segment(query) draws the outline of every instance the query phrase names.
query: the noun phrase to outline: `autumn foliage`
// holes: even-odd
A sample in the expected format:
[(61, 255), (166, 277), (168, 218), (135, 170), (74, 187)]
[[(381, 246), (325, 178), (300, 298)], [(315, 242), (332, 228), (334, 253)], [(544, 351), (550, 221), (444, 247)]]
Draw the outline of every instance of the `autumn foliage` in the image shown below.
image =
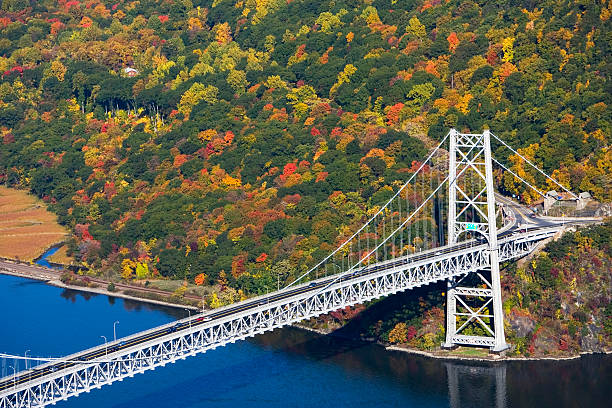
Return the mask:
[[(70, 248), (78, 263), (86, 263), (89, 273), (128, 279), (149, 275), (192, 282), (204, 273), (204, 284), (214, 286), (206, 305), (219, 306), (292, 280), (324, 258), (337, 243), (359, 227), (377, 205), (406, 180), (450, 127), (467, 132), (489, 128), (574, 191), (588, 191), (599, 201), (612, 201), (609, 177), (612, 167), (609, 77), (610, 2), (591, 2), (587, 7), (568, 0), (540, 2), (536, 5), (492, 7), (481, 2), (462, 3), (434, 0), (419, 2), (332, 2), (272, 1), (142, 1), (90, 2), (61, 0), (56, 2), (28, 2), (36, 7), (15, 8), (19, 2), (3, 2), (0, 26), (0, 182), (28, 190), (45, 201), (70, 232)], [(540, 190), (548, 191), (552, 186), (514, 157), (500, 152), (498, 159)], [(494, 174), (501, 193), (518, 195), (527, 203), (537, 199), (522, 183), (501, 172)], [(409, 341), (411, 324), (408, 320), (405, 333), (398, 328), (398, 339)], [(572, 339), (557, 344), (572, 349)]]

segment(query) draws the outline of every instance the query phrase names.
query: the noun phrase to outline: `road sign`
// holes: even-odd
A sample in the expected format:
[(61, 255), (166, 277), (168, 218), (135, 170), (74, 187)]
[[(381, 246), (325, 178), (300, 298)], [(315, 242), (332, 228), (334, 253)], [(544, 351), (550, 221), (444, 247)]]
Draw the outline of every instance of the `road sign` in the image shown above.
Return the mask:
[(466, 226), (466, 230), (475, 230), (473, 231), (477, 230), (477, 224), (471, 223), (467, 223)]

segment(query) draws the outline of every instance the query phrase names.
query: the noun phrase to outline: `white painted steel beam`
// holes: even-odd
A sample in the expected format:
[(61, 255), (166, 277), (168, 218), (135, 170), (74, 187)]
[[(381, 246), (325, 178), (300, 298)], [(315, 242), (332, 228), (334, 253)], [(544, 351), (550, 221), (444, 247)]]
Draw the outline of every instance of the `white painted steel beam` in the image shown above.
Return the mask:
[[(415, 261), (411, 256), (364, 267), (370, 270), (380, 266), (378, 271), (359, 275), (363, 269), (320, 289), (312, 290), (274, 301), (266, 301), (266, 297), (258, 298), (259, 305), (199, 325), (195, 325), (151, 340), (123, 350), (108, 353), (106, 357), (95, 360), (79, 362), (71, 367), (46, 374), (34, 380), (25, 382), (0, 392), (0, 408), (42, 407), (140, 373), (249, 337), (346, 307), (431, 283), (490, 268), (490, 256), (485, 243), (438, 255), (440, 248), (429, 257)], [(531, 252), (539, 241), (555, 234), (561, 227), (553, 227), (511, 235), (499, 241), (499, 260), (504, 261), (519, 258)], [(457, 343), (494, 347), (495, 339), (491, 337), (477, 337), (454, 334), (451, 340)], [(121, 342), (158, 331), (159, 327), (116, 341)], [(464, 290), (477, 291), (480, 296), (489, 294), (474, 288), (456, 287), (456, 293), (462, 295)], [(75, 361), (82, 352), (64, 358), (68, 361)], [(103, 345), (87, 351), (104, 350)], [(12, 377), (5, 377), (0, 382), (10, 381)], [(175, 322), (160, 327), (170, 328)], [(39, 367), (49, 366), (56, 363), (49, 363)], [(232, 305), (223, 309), (229, 309), (237, 305)], [(250, 303), (252, 299), (241, 303)]]

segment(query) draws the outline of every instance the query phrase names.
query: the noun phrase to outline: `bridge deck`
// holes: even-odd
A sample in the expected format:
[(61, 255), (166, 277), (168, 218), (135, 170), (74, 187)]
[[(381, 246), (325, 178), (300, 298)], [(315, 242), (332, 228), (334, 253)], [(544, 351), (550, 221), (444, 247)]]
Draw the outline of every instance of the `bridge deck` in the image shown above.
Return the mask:
[[(61, 372), (80, 365), (106, 361), (135, 348), (166, 337), (179, 336), (181, 332), (197, 330), (201, 327), (213, 325), (223, 319), (246, 311), (273, 306), (282, 301), (307, 298), (316, 295), (333, 284), (348, 284), (352, 281), (366, 281), (371, 276), (429, 261), (452, 257), (465, 250), (482, 251), (486, 249), (487, 244), (471, 241), (449, 246), (445, 246), (399, 258), (362, 267), (351, 272), (327, 277), (251, 299), (164, 325), (101, 345), (64, 357), (61, 362), (53, 362), (41, 365), (27, 371), (22, 371), (19, 375), (6, 377), (0, 380), (0, 395), (27, 384), (43, 382), (46, 377), (57, 377)], [(541, 234), (548, 236), (559, 227), (536, 227), (531, 232), (519, 233), (515, 229), (498, 234), (500, 244), (511, 241)]]

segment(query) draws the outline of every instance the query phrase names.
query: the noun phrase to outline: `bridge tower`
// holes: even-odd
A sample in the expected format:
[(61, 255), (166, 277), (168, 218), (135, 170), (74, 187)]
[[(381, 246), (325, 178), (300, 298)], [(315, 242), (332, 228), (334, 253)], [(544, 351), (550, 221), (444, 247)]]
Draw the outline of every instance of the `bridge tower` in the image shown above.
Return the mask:
[(449, 163), (449, 184), (448, 245), (464, 240), (472, 245), (481, 245), (483, 241), (488, 243), (485, 256), (489, 257), (490, 268), (449, 280), (446, 298), (446, 340), (442, 347), (451, 348), (460, 345), (485, 346), (496, 352), (505, 350), (508, 346), (505, 341), (499, 268), (499, 258), (497, 238), (496, 212), (492, 168), (492, 162), (489, 130), (485, 130), (482, 134), (462, 134), (451, 128), (450, 134)]

